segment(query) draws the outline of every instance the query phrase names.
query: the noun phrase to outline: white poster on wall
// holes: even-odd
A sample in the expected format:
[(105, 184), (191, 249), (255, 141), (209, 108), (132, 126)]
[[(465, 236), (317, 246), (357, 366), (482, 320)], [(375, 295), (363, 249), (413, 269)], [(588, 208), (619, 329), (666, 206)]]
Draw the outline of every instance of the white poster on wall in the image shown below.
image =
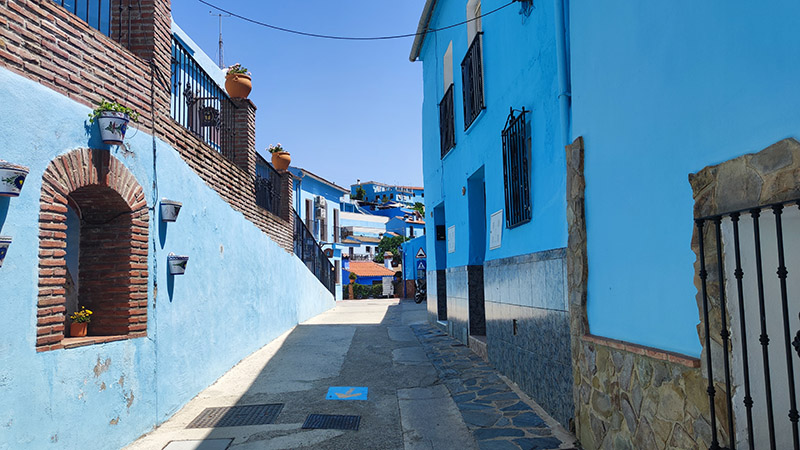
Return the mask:
[(502, 238), (503, 222), (503, 211), (502, 209), (490, 215), (490, 249), (496, 249), (501, 247)]
[(455, 225), (448, 227), (447, 236), (447, 243), (448, 253), (454, 253), (455, 251)]

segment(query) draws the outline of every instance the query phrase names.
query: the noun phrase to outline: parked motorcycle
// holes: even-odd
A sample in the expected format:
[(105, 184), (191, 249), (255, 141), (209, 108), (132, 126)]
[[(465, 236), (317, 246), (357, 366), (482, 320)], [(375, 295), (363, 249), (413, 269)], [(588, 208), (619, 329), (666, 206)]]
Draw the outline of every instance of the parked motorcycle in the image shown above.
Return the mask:
[(414, 297), (415, 303), (419, 304), (423, 302), (427, 297), (426, 292), (426, 280), (422, 279), (417, 279), (415, 282), (415, 295)]

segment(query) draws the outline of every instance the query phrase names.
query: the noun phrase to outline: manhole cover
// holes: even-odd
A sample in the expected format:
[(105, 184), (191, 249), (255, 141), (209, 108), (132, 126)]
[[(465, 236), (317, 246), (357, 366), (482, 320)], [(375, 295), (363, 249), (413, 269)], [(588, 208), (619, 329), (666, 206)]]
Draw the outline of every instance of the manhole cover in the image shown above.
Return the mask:
[(306, 429), (329, 429), (352, 430), (358, 430), (360, 422), (360, 416), (348, 415), (336, 415), (310, 414), (301, 428)]
[(282, 410), (284, 404), (263, 404), (261, 405), (253, 405), (226, 407), (221, 407), (207, 408), (185, 428), (208, 428), (271, 424)]

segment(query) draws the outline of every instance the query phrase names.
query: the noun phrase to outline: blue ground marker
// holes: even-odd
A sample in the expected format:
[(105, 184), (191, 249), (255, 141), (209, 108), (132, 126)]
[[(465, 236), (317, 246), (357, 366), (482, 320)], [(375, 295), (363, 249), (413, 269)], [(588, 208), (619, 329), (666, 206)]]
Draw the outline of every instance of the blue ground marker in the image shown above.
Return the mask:
[(366, 401), (368, 398), (368, 387), (348, 387), (350, 386), (340, 387), (334, 386), (329, 388), (326, 397), (327, 400), (362, 400)]

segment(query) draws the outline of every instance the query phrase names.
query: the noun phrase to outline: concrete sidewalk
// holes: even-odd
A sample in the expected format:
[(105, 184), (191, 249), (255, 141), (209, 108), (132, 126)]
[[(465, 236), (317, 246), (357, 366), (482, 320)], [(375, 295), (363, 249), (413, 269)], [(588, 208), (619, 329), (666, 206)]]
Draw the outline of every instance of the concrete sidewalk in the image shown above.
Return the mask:
[[(572, 438), (527, 399), (512, 390), (494, 370), (470, 352), (425, 323), (426, 307), (409, 301), (383, 300), (339, 301), (334, 309), (301, 324), (245, 359), (158, 428), (128, 446), (128, 450), (245, 450), (310, 448), (319, 449), (532, 449), (572, 448)], [(186, 428), (190, 423), (208, 408), (265, 404), (283, 404), (272, 423), (261, 425), (241, 425), (244, 416), (233, 416), (238, 426), (218, 426), (214, 428)], [(308, 414), (323, 414), (361, 416), (358, 430), (302, 429)], [(342, 390), (340, 396), (354, 400), (325, 400), (331, 386), (368, 387), (367, 401), (355, 391)]]

